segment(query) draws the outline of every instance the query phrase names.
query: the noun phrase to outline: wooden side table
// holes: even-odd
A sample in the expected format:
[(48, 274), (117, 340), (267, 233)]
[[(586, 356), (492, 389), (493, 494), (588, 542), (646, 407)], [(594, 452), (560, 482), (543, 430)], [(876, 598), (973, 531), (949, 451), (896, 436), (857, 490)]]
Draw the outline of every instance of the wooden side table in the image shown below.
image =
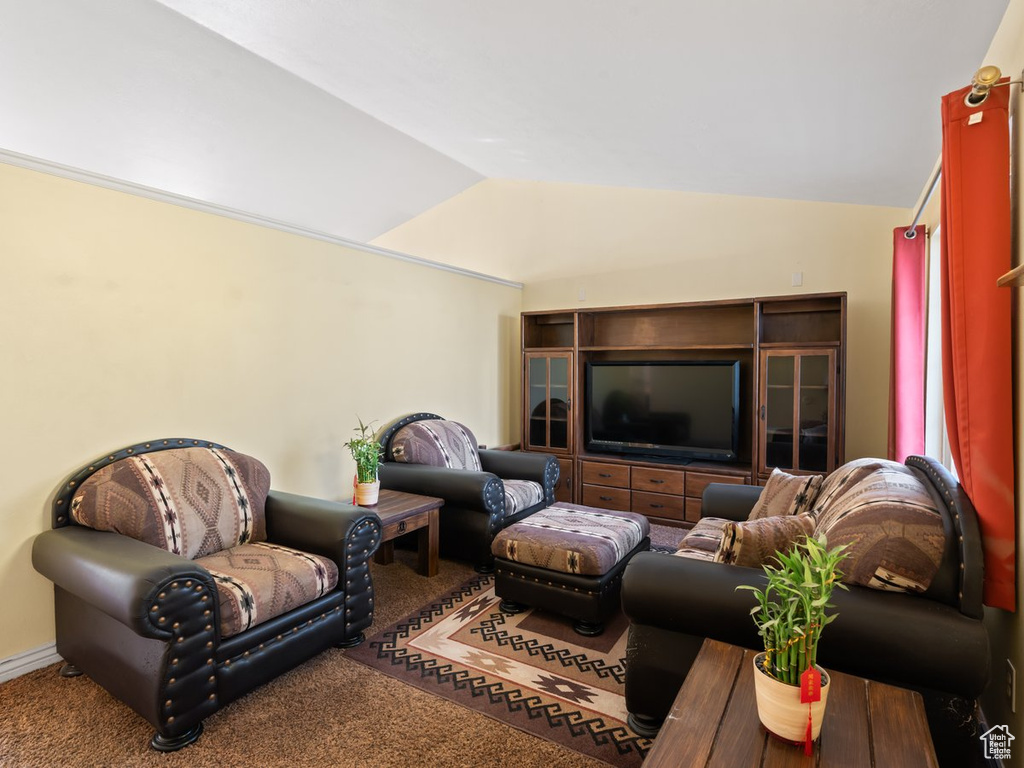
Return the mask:
[(706, 639), (644, 764), (644, 768), (717, 767), (728, 768), (786, 766), (873, 768), (883, 766), (900, 766), (904, 768), (938, 768), (921, 694), (829, 670), (831, 686), (821, 733), (811, 756), (804, 756), (803, 746), (793, 746), (768, 735), (757, 716), (752, 667), (753, 651)]
[(383, 532), (381, 544), (374, 556), (375, 563), (387, 565), (394, 561), (394, 539), (401, 535), (419, 530), (417, 547), (418, 555), (418, 572), (426, 576), (435, 576), (438, 570), (439, 510), (444, 503), (444, 499), (382, 489), (379, 493), (378, 504), (368, 508), (375, 511), (381, 519)]

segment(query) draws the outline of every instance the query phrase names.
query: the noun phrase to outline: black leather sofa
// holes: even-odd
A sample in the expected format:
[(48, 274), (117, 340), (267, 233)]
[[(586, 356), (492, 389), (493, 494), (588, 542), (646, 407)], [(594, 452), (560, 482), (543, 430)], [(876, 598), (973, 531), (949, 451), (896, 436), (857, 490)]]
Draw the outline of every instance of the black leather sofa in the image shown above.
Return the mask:
[(208, 441), (175, 438), (134, 445), (103, 456), (72, 473), (59, 487), (52, 504), (52, 528), (35, 537), (31, 554), (34, 568), (54, 583), (57, 652), (67, 663), (60, 672), (67, 677), (84, 673), (147, 720), (157, 730), (150, 745), (165, 753), (187, 746), (200, 736), (204, 719), (236, 699), (330, 647), (350, 647), (360, 643), (373, 618), (373, 592), (368, 562), (380, 542), (380, 518), (371, 511), (350, 505), (270, 490), (265, 502), (266, 542), (333, 559), (339, 570), (338, 586), (320, 597), (230, 637), (222, 638), (214, 576), (198, 562), (121, 533), (82, 526), (72, 518), (73, 497), (87, 478), (106, 466), (148, 453), (186, 447), (224, 449)]
[[(553, 456), (537, 453), (479, 449), (478, 454), (483, 471), (478, 472), (426, 465), (396, 462), (392, 450), (392, 439), (401, 428), (416, 421), (444, 418), (433, 413), (419, 412), (397, 419), (379, 431), (378, 439), (383, 451), (383, 462), (378, 473), (382, 488), (443, 498), (445, 502), (439, 513), (440, 556), (472, 562), (479, 572), (493, 572), (494, 562), (491, 546), (494, 538), (500, 530), (554, 503), (554, 492), (559, 476), (558, 462)], [(511, 515), (506, 514), (503, 478), (534, 481), (542, 485), (543, 500)]]
[[(825, 631), (818, 654), (823, 667), (914, 689), (972, 699), (982, 692), (989, 680), (991, 651), (982, 618), (982, 548), (976, 513), (965, 492), (944, 467), (928, 457), (912, 456), (905, 461), (933, 494), (944, 517), (948, 543), (937, 575), (924, 595), (882, 591), (856, 586), (834, 591), (832, 599), (838, 617)], [(658, 731), (705, 637), (757, 650), (764, 649), (749, 612), (755, 601), (749, 592), (735, 588), (742, 584), (764, 584), (763, 571), (653, 552), (636, 554), (623, 577), (622, 604), (630, 623), (625, 684), (626, 703), (632, 727), (646, 736)], [(705, 490), (701, 516), (745, 520), (762, 490), (758, 487), (712, 484)]]

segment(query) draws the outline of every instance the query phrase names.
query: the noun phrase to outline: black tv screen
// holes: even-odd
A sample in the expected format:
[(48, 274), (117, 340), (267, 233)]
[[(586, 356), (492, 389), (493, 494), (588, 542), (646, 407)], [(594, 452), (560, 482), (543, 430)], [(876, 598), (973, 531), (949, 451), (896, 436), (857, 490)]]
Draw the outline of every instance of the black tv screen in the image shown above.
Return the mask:
[(736, 459), (738, 441), (739, 361), (671, 362), (590, 362), (585, 367), (585, 449), (594, 452), (642, 454), (657, 457), (730, 461)]

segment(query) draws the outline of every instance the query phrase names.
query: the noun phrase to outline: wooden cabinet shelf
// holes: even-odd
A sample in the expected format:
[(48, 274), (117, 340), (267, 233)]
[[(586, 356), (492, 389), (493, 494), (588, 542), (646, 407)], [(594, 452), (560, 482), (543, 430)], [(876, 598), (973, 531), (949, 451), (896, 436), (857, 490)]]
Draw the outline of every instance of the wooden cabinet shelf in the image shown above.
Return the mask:
[(762, 349), (769, 345), (782, 345), (787, 347), (828, 344), (839, 345), (845, 343), (845, 293), (805, 298), (781, 299), (767, 299), (760, 301), (759, 345)]
[(757, 345), (759, 349), (784, 348), (820, 348), (830, 346), (837, 349), (840, 345), (838, 343), (828, 342), (812, 342), (814, 341), (800, 342), (795, 341), (793, 342), (761, 342)]
[(680, 351), (703, 350), (750, 350), (754, 348), (753, 342), (743, 344), (705, 344), (671, 345), (595, 346), (580, 347), (579, 352), (608, 352), (631, 351)]
[[(664, 349), (722, 345), (753, 344), (756, 337), (754, 306), (751, 301), (698, 303), (687, 305), (660, 305), (579, 311), (579, 344), (581, 348), (646, 348)], [(686, 322), (680, 322), (681, 314), (686, 314)]]
[[(846, 293), (829, 293), (670, 304), (528, 312), (522, 315), (524, 449), (557, 454), (563, 472), (557, 498), (595, 506), (639, 511), (660, 523), (690, 525), (699, 515), (701, 493), (708, 482), (763, 482), (775, 466), (791, 471), (829, 471), (843, 461), (845, 402)], [(684, 464), (589, 453), (584, 450), (585, 413), (582, 407), (584, 392), (583, 374), (589, 362), (738, 361), (740, 366), (738, 459), (733, 462), (696, 462)], [(600, 476), (618, 466), (615, 483)]]
[(524, 348), (529, 349), (562, 350), (571, 351), (575, 344), (575, 314), (571, 312), (561, 312), (557, 313), (532, 313), (523, 315), (522, 334), (522, 341)]

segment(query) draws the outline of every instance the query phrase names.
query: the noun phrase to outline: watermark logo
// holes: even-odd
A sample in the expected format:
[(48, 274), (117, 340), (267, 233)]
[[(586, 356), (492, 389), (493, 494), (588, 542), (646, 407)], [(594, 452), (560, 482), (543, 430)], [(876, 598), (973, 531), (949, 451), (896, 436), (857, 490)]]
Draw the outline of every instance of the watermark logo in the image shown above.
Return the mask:
[(988, 759), (1006, 760), (1011, 758), (1011, 743), (1015, 738), (1010, 731), (1008, 725), (997, 725), (986, 732), (979, 737), (982, 741), (984, 745), (984, 757)]

